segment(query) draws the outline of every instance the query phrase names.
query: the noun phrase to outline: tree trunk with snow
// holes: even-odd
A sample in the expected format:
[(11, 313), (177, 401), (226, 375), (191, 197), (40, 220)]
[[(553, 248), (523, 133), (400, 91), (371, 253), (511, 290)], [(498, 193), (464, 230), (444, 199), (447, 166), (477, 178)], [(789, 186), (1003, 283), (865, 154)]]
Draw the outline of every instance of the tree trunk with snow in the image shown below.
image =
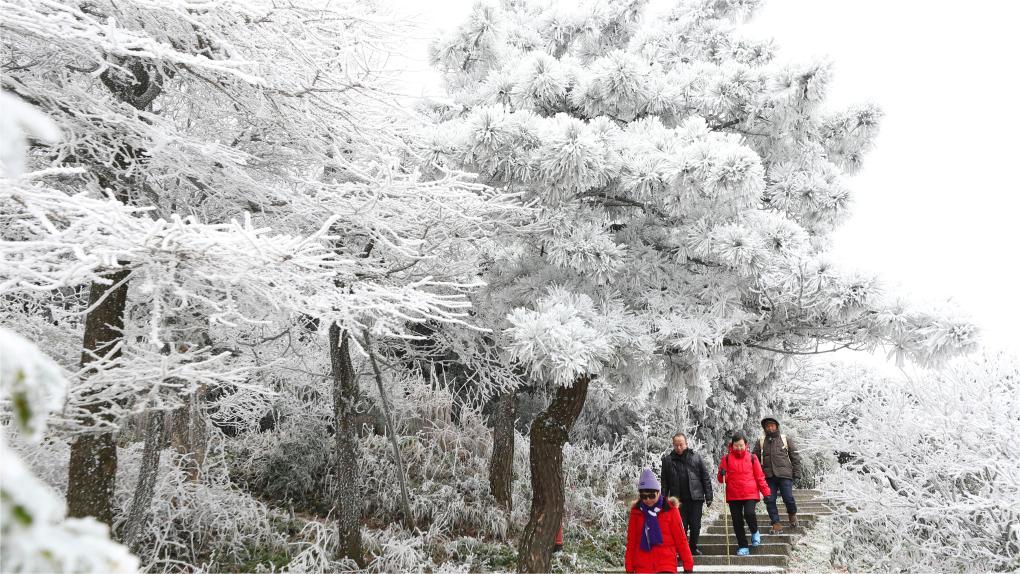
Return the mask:
[[(112, 431), (79, 436), (71, 445), (67, 493), (68, 515), (74, 517), (92, 516), (105, 523), (113, 524), (113, 502), (117, 465), (117, 448)], [(127, 279), (130, 271), (125, 269), (106, 274), (107, 283), (93, 283), (90, 288), (89, 311), (86, 317), (81, 364), (83, 368), (99, 358), (112, 359), (120, 356), (119, 344), (123, 342), (124, 318), (127, 300)], [(162, 77), (159, 71), (140, 59), (128, 59), (123, 67), (131, 72), (128, 76), (109, 68), (98, 77), (115, 97), (139, 110), (148, 110), (152, 102), (162, 91)], [(95, 164), (100, 186), (105, 189), (112, 189), (120, 202), (129, 203), (127, 190), (133, 182), (125, 181), (124, 174), (144, 152), (125, 143), (112, 158), (113, 172), (107, 172), (103, 164)], [(109, 405), (102, 400), (88, 404), (86, 408), (92, 414), (99, 414)]]
[[(91, 516), (107, 524), (113, 524), (113, 502), (117, 465), (117, 448), (112, 431), (80, 435), (71, 443), (67, 494), (68, 516), (81, 517)], [(121, 342), (128, 287), (127, 282), (128, 270), (121, 270), (105, 275), (110, 284), (93, 283), (90, 290), (89, 306), (92, 310), (86, 317), (81, 364), (84, 369), (98, 358), (117, 359), (121, 353), (119, 346)], [(100, 413), (104, 405), (101, 400), (87, 405), (88, 411), (93, 414)]]
[(334, 421), (337, 455), (337, 491), (334, 509), (338, 524), (338, 555), (355, 560), (360, 565), (364, 565), (361, 535), (361, 511), (360, 474), (358, 466), (359, 452), (355, 407), (358, 396), (358, 387), (350, 356), (349, 334), (334, 323), (329, 327), (329, 341), (333, 383)]
[(145, 416), (145, 438), (141, 464), (127, 522), (124, 528), (123, 542), (133, 553), (139, 554), (143, 530), (150, 512), (159, 468), (160, 454), (164, 444), (164, 419), (165, 413), (161, 411), (150, 411)]
[(387, 432), (392, 449), (398, 472), (398, 478), (401, 495), (401, 501), (404, 527), (409, 530), (414, 530), (414, 520), (410, 504), (405, 469), (396, 435), (396, 430), (393, 424), (391, 413), (384, 386), (381, 371), (378, 365), (375, 354), (372, 349), (368, 331), (363, 332), (365, 347), (368, 352), (371, 365), (377, 384), (383, 409), (384, 419)]
[(518, 554), (518, 572), (525, 573), (549, 572), (556, 534), (561, 526), (564, 510), (563, 449), (571, 429), (578, 417), (585, 401), (590, 379), (588, 375), (582, 375), (569, 387), (558, 387), (550, 404), (533, 422), (530, 433), (530, 465), (533, 496), (529, 519), (522, 537)]
[(169, 414), (169, 432), (171, 444), (182, 457), (182, 466), (186, 472), (189, 480), (193, 482), (199, 480), (207, 451), (208, 437), (206, 422), (201, 405), (205, 395), (205, 389), (201, 388), (186, 397), (185, 405)]
[(496, 410), (493, 420), (493, 445), (489, 469), (489, 477), (490, 491), (496, 500), (508, 513), (512, 511), (513, 506), (512, 495), (512, 477), (514, 450), (515, 391), (508, 391), (501, 394), (497, 402)]

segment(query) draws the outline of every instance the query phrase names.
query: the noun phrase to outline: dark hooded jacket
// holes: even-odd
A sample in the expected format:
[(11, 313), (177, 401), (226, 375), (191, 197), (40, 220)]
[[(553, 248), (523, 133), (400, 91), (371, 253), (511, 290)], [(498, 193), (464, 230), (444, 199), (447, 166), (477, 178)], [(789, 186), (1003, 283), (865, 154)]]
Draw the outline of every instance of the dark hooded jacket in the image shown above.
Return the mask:
[(776, 477), (780, 478), (799, 479), (801, 475), (801, 460), (792, 438), (787, 435), (785, 446), (778, 421), (773, 418), (767, 418), (762, 421), (763, 425), (767, 422), (774, 422), (777, 427), (777, 431), (771, 435), (766, 433), (754, 443), (753, 453), (758, 457), (765, 475), (770, 478)]

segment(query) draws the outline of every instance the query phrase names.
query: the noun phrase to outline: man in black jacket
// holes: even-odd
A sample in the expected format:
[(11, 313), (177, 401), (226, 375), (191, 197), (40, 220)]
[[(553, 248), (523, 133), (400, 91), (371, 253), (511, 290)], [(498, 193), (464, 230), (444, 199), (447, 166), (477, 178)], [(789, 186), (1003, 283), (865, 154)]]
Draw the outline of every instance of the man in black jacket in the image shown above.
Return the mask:
[(673, 496), (681, 500), (680, 512), (684, 527), (688, 535), (688, 541), (692, 554), (697, 555), (702, 554), (697, 548), (701, 525), (701, 520), (705, 504), (711, 506), (713, 495), (711, 477), (703, 460), (698, 454), (688, 449), (685, 434), (678, 433), (672, 437), (673, 450), (662, 459), (661, 487), (663, 497)]

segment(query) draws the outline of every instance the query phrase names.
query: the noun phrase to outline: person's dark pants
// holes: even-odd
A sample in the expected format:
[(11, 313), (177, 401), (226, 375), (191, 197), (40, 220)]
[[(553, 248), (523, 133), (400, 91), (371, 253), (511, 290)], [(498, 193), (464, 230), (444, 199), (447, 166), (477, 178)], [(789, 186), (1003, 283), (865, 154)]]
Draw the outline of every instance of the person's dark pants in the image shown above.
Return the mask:
[(681, 500), (680, 513), (683, 525), (688, 537), (688, 544), (692, 553), (697, 549), (698, 541), (700, 534), (701, 524), (704, 506), (705, 502), (700, 500)]
[(780, 523), (780, 517), (777, 502), (777, 497), (781, 494), (785, 506), (788, 514), (796, 514), (797, 510), (796, 504), (793, 493), (793, 479), (774, 477), (770, 477), (766, 479), (770, 489), (771, 494), (764, 499), (769, 517), (772, 524)]
[(752, 535), (758, 531), (758, 526), (756, 516), (756, 508), (757, 500), (742, 500), (738, 501), (729, 501), (728, 503), (734, 530), (740, 549), (749, 547), (747, 536), (745, 529), (745, 522)]

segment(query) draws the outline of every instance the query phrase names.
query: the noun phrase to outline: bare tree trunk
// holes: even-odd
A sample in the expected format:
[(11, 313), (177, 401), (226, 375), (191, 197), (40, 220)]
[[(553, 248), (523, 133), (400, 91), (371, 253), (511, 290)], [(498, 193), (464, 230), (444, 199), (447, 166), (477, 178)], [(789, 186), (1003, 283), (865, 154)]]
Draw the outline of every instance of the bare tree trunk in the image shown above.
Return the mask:
[(360, 528), (361, 524), (361, 503), (358, 435), (355, 409), (358, 396), (358, 386), (351, 360), (349, 344), (349, 334), (334, 323), (329, 327), (329, 342), (333, 381), (334, 421), (337, 456), (337, 496), (334, 508), (338, 522), (338, 552), (340, 556), (355, 560), (361, 566), (365, 566)]
[(411, 510), (406, 482), (406, 474), (395, 431), (380, 369), (378, 366), (375, 354), (372, 350), (368, 331), (364, 330), (363, 334), (365, 345), (377, 384), (384, 413), (385, 424), (398, 469), (398, 475), (403, 513), (403, 523), (406, 529), (414, 529), (414, 520)]
[[(117, 448), (113, 432), (106, 432), (80, 435), (71, 443), (67, 496), (68, 516), (81, 517), (91, 516), (109, 525), (113, 524), (113, 502), (117, 465)], [(92, 310), (86, 317), (81, 364), (83, 368), (94, 362), (98, 356), (113, 360), (119, 357), (127, 295), (129, 270), (121, 270), (105, 275), (111, 284), (92, 283), (90, 290), (89, 306)], [(90, 405), (88, 410), (93, 414), (99, 414), (106, 403), (98, 402)]]
[(533, 422), (530, 433), (530, 465), (533, 496), (529, 519), (521, 540), (518, 555), (518, 572), (523, 573), (549, 572), (556, 534), (561, 526), (564, 511), (563, 446), (567, 440), (569, 432), (579, 415), (585, 401), (590, 379), (586, 374), (576, 379), (571, 387), (558, 387), (551, 403)]
[(142, 540), (143, 529), (149, 517), (159, 468), (160, 454), (164, 444), (164, 419), (165, 413), (161, 411), (149, 411), (145, 417), (145, 439), (140, 469), (127, 522), (124, 528), (123, 542), (133, 553), (137, 554)]
[(490, 460), (489, 475), (490, 491), (498, 503), (510, 513), (513, 507), (512, 494), (512, 475), (515, 446), (514, 442), (515, 400), (515, 391), (507, 391), (500, 395), (497, 404), (493, 427), (493, 447)]

